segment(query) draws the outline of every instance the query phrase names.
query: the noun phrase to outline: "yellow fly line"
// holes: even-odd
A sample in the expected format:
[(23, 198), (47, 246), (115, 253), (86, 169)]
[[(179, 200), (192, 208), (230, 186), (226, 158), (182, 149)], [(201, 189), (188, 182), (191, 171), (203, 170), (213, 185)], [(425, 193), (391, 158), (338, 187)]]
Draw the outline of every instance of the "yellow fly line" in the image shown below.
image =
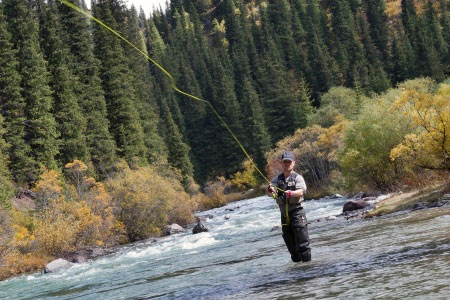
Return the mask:
[(164, 68), (158, 63), (144, 52), (137, 47), (132, 43), (125, 38), (116, 31), (89, 13), (77, 6), (70, 2), (66, 0), (57, 0), (61, 3), (80, 13), (94, 21), (111, 32), (137, 51), (145, 57), (151, 62), (170, 79), (170, 83), (172, 88), (177, 92), (183, 95), (198, 101), (206, 103), (214, 113), (219, 120), (222, 124), (228, 131), (237, 143), (243, 152), (250, 161), (259, 174), (269, 183), (270, 182), (266, 177), (259, 169), (254, 162), (242, 144), (223, 119), (214, 108), (210, 102), (190, 94), (179, 89), (176, 85), (174, 77)]

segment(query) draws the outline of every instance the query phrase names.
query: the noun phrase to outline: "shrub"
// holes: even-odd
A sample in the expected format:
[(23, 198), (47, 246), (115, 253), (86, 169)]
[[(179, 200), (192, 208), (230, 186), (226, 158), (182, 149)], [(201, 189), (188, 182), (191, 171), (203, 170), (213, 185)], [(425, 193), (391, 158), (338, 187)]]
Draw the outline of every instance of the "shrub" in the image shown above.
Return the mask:
[(242, 171), (239, 171), (234, 174), (232, 179), (231, 182), (232, 184), (237, 186), (239, 190), (243, 191), (242, 190), (257, 186), (259, 177), (255, 168), (251, 161), (247, 159), (242, 165), (243, 169)]
[(321, 106), (314, 113), (309, 115), (308, 120), (308, 125), (319, 125), (326, 128), (332, 126), (335, 122), (335, 118), (340, 115), (344, 116), (345, 119), (352, 120), (356, 119), (362, 105), (366, 101), (366, 97), (358, 94), (355, 90), (344, 87), (332, 87), (328, 92), (322, 95), (321, 100)]
[(125, 226), (129, 241), (134, 241), (161, 234), (163, 228), (169, 221), (177, 219), (181, 223), (192, 221), (192, 213), (196, 207), (192, 203), (190, 198), (179, 181), (173, 178), (163, 177), (156, 171), (150, 167), (146, 167), (135, 170), (128, 169), (118, 175), (114, 178), (108, 181), (107, 186), (118, 209), (119, 219)]
[(408, 117), (417, 128), (416, 131), (405, 136), (402, 142), (397, 145), (390, 153), (392, 161), (403, 161), (408, 164), (417, 167), (432, 169), (450, 170), (450, 140), (449, 136), (450, 128), (450, 84), (442, 84), (437, 87), (436, 91), (431, 91), (431, 82), (423, 80), (424, 82), (422, 88), (408, 89), (404, 90), (393, 105), (392, 110), (400, 110)]
[(401, 164), (391, 160), (389, 155), (392, 149), (402, 140), (404, 136), (412, 131), (412, 127), (408, 119), (397, 111), (389, 110), (391, 103), (382, 98), (378, 98), (366, 106), (361, 113), (357, 121), (353, 122), (348, 129), (345, 134), (343, 147), (339, 154), (339, 164), (350, 186), (359, 185), (377, 189), (386, 190), (394, 187), (398, 178), (403, 175), (403, 169)]
[(205, 186), (205, 196), (207, 197), (207, 201), (202, 201), (201, 209), (210, 209), (223, 206), (227, 203), (224, 193), (225, 189), (229, 183), (227, 181), (224, 177), (218, 177), (216, 181), (209, 181)]

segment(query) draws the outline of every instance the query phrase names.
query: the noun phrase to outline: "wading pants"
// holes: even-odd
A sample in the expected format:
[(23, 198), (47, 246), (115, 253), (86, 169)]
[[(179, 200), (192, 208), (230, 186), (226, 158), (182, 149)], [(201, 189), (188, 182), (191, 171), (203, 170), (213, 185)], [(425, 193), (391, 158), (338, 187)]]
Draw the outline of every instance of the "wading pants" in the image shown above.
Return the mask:
[[(299, 262), (301, 261), (306, 262), (311, 260), (311, 249), (309, 245), (309, 240), (307, 224), (306, 216), (302, 207), (299, 207), (289, 211), (289, 216), (290, 224), (282, 226), (283, 238), (288, 249), (291, 255), (292, 262)], [(281, 217), (282, 224), (287, 224), (287, 220), (282, 212)]]

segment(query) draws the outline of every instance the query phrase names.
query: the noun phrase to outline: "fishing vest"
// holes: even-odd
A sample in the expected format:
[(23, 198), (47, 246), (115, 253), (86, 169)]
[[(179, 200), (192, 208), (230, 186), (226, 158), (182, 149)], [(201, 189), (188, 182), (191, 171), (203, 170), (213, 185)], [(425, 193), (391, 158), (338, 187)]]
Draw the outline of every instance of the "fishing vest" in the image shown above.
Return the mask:
[[(285, 173), (282, 173), (278, 176), (277, 181), (277, 187), (282, 190), (285, 191), (291, 190), (292, 191), (296, 190), (296, 177), (300, 175), (295, 172), (292, 172), (287, 181), (286, 180), (284, 174)], [(288, 202), (289, 206), (294, 206), (300, 204), (303, 199), (303, 197), (291, 197), (287, 200), (285, 193), (279, 190), (277, 192), (277, 196), (276, 201), (278, 205), (284, 205)]]

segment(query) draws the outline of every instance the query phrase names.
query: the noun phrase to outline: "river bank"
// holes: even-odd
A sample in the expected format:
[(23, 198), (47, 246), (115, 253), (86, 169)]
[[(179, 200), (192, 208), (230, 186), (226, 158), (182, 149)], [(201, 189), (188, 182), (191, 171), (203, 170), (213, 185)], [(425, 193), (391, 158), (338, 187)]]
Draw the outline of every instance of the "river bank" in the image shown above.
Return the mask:
[(346, 198), (326, 199), (305, 202), (306, 215), (310, 223), (310, 234), (313, 251), (313, 261), (306, 264), (295, 264), (291, 262), (279, 229), (279, 210), (271, 198), (265, 196), (231, 203), (226, 206), (198, 213), (210, 231), (194, 235), (190, 231), (124, 246), (115, 253), (86, 262), (57, 273), (26, 275), (0, 282), (0, 298), (17, 300), (34, 299), (111, 299), (157, 299), (161, 300), (186, 299), (286, 299), (301, 295), (305, 299), (347, 299), (351, 296), (362, 299), (385, 297), (416, 299), (424, 298), (445, 299), (448, 273), (448, 223), (450, 219), (450, 208), (420, 210), (368, 219), (362, 218), (348, 219), (344, 217), (330, 218), (340, 214)]

